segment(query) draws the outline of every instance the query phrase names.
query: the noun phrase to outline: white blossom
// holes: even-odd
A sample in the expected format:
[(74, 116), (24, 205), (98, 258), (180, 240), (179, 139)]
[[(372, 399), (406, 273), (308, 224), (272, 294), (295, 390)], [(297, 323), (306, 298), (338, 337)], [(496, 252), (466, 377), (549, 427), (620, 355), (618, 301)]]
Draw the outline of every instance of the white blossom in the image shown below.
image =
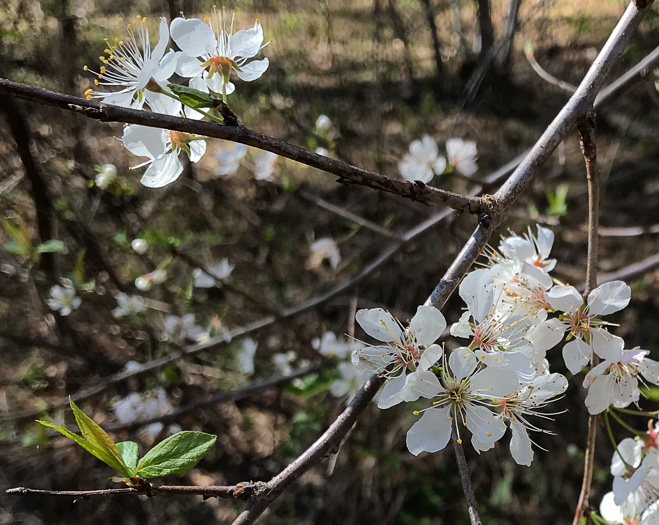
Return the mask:
[(117, 302), (118, 306), (112, 310), (113, 317), (118, 318), (134, 315), (141, 313), (147, 308), (143, 298), (138, 295), (129, 295), (123, 292), (118, 292), (115, 298)]
[(177, 65), (176, 72), (183, 77), (201, 77), (211, 91), (228, 95), (236, 89), (231, 80), (231, 74), (233, 70), (242, 81), (250, 82), (261, 77), (269, 65), (268, 59), (254, 60), (259, 51), (269, 43), (263, 43), (263, 30), (258, 20), (251, 29), (233, 32), (233, 15), (228, 29), (226, 12), (215, 10), (211, 18), (206, 20), (177, 18), (171, 22), (171, 37), (181, 50), (177, 55)]
[(238, 367), (240, 372), (249, 376), (254, 374), (254, 356), (258, 346), (257, 342), (250, 338), (247, 338), (242, 341), (242, 345), (238, 353)]
[(199, 268), (193, 269), (194, 286), (200, 288), (210, 288), (218, 285), (217, 281), (223, 280), (229, 277), (234, 268), (227, 258), (223, 258), (213, 265), (205, 270)]
[(282, 375), (286, 376), (292, 374), (294, 370), (293, 371), (292, 362), (296, 360), (296, 355), (294, 351), (289, 351), (285, 353), (278, 353), (273, 355), (273, 362), (278, 372)]
[(49, 308), (54, 311), (58, 312), (60, 316), (64, 317), (70, 315), (72, 311), (78, 308), (81, 304), (81, 298), (78, 297), (72, 282), (68, 279), (62, 278), (60, 281), (62, 286), (56, 285), (50, 288), (50, 296), (46, 301)]
[(315, 128), (319, 130), (326, 131), (328, 131), (333, 126), (332, 122), (328, 116), (324, 114), (320, 114), (322, 115), (319, 115), (315, 123)]
[(424, 135), (421, 140), (416, 140), (411, 143), (409, 147), (409, 152), (405, 154), (404, 158), (399, 164), (399, 171), (404, 180), (411, 181), (417, 180), (427, 184), (436, 174), (442, 174), (446, 166), (446, 159), (438, 154), (437, 143), (428, 135)]
[(275, 166), (279, 156), (273, 152), (263, 151), (260, 156), (256, 158), (252, 171), (257, 180), (265, 180), (271, 178), (274, 172)]
[(312, 268), (319, 268), (323, 260), (328, 259), (332, 269), (336, 269), (341, 260), (341, 255), (336, 241), (328, 237), (322, 237), (313, 242), (310, 247), (311, 254), (307, 265)]
[(96, 167), (97, 173), (95, 177), (95, 185), (101, 189), (106, 190), (115, 180), (117, 175), (117, 171), (116, 167), (112, 164), (106, 164)]
[[(144, 395), (133, 392), (118, 402), (114, 406), (114, 412), (120, 424), (129, 424), (134, 422), (147, 420), (161, 416), (171, 412), (173, 407), (168, 399), (166, 391), (162, 387), (157, 389), (152, 395)], [(160, 434), (165, 426), (160, 422), (155, 422), (144, 427), (144, 431), (150, 436), (154, 438)], [(180, 431), (179, 425), (172, 425), (167, 429), (170, 434)]]
[(235, 143), (232, 149), (222, 149), (215, 154), (220, 164), (215, 169), (216, 173), (223, 175), (227, 175), (235, 173), (240, 168), (240, 162), (245, 156), (247, 152), (247, 146), (239, 143)]
[(179, 159), (180, 151), (185, 151), (188, 155), (191, 162), (196, 163), (201, 159), (206, 149), (206, 141), (201, 139), (194, 135), (187, 133), (143, 126), (134, 124), (125, 127), (123, 135), (123, 145), (133, 154), (150, 159), (131, 169), (149, 165), (141, 179), (143, 185), (152, 188), (162, 187), (176, 180), (181, 174), (183, 170), (183, 165)]
[(477, 151), (476, 144), (470, 141), (465, 141), (459, 138), (449, 138), (446, 142), (446, 147), (448, 163), (461, 173), (467, 176), (473, 175), (478, 169), (476, 162)]
[(334, 380), (330, 388), (330, 392), (334, 397), (341, 398), (346, 397), (351, 398), (357, 392), (370, 376), (369, 374), (359, 370), (350, 363), (348, 362), (341, 362), (338, 366), (339, 377)]
[[(158, 43), (152, 51), (151, 47), (147, 19), (138, 15), (134, 21), (124, 26), (125, 32), (112, 41), (106, 39), (105, 56), (100, 57), (103, 64), (98, 72), (92, 72), (98, 77), (94, 84), (122, 88), (117, 92), (101, 92), (90, 89), (85, 92), (87, 99), (97, 98), (106, 103), (134, 109), (141, 109), (145, 103), (154, 111), (174, 115), (180, 111), (180, 102), (160, 93), (148, 89), (147, 85), (153, 79), (160, 90), (175, 70), (176, 58), (173, 50), (165, 53), (170, 38), (166, 18), (160, 18)], [(84, 70), (89, 70), (86, 65)]]
[(163, 335), (167, 338), (175, 340), (185, 339), (196, 342), (202, 342), (208, 339), (209, 335), (208, 330), (202, 328), (196, 324), (195, 314), (187, 314), (181, 317), (177, 316), (167, 316), (164, 323), (164, 330)]
[(343, 360), (350, 352), (351, 345), (346, 341), (341, 338), (339, 338), (332, 332), (329, 331), (324, 333), (321, 338), (314, 338), (312, 341), (312, 347), (322, 355), (328, 357), (336, 357)]

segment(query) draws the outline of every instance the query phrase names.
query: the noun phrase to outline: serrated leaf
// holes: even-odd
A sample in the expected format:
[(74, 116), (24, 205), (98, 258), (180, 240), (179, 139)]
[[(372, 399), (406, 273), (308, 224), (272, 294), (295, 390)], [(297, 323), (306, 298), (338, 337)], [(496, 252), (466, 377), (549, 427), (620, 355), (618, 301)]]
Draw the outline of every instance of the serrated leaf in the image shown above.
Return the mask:
[(52, 239), (40, 244), (36, 248), (36, 253), (58, 253), (63, 254), (68, 253), (68, 249), (62, 241), (56, 239)]
[(130, 470), (134, 472), (137, 466), (139, 452), (137, 443), (130, 441), (121, 442), (115, 444), (120, 453), (125, 463)]
[(217, 436), (199, 432), (183, 431), (167, 438), (153, 448), (137, 464), (136, 474), (143, 478), (149, 478), (177, 474), (183, 474), (196, 465), (216, 441)]
[(74, 414), (77, 423), (84, 439), (101, 452), (103, 457), (96, 456), (121, 474), (131, 478), (132, 471), (128, 468), (114, 442), (105, 431), (88, 416), (70, 399), (70, 404)]
[(177, 97), (178, 96), (182, 103), (195, 109), (200, 108), (212, 107), (213, 103), (213, 99), (209, 94), (199, 90), (185, 86), (171, 83), (167, 85)]

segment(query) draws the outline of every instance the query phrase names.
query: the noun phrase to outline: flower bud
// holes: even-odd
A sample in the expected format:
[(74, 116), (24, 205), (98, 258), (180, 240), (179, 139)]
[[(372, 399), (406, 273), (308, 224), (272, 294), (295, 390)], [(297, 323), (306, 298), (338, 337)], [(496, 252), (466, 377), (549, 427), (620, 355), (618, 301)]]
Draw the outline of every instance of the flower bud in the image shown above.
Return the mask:
[(148, 291), (151, 289), (152, 285), (152, 280), (148, 278), (145, 276), (141, 276), (137, 278), (136, 277), (134, 285), (139, 289), (137, 290), (144, 291)]
[(332, 127), (332, 123), (328, 116), (323, 114), (321, 114), (317, 119), (315, 125), (316, 129), (318, 130), (327, 131)]
[(167, 278), (167, 271), (163, 269), (158, 269), (151, 273), (151, 279), (154, 284), (162, 284)]
[(148, 244), (146, 240), (138, 238), (132, 241), (131, 244), (132, 249), (138, 254), (141, 255), (145, 254), (148, 248)]

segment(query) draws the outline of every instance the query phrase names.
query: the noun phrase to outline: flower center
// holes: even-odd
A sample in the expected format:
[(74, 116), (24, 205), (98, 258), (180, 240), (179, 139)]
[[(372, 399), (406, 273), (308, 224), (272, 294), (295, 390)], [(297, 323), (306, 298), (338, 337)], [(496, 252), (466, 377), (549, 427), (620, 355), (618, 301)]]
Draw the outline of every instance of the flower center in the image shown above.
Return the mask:
[(224, 83), (229, 82), (231, 70), (236, 66), (235, 62), (230, 58), (222, 56), (215, 56), (210, 58), (200, 66), (205, 68), (209, 66), (209, 71), (208, 78), (211, 78), (216, 72), (220, 74)]

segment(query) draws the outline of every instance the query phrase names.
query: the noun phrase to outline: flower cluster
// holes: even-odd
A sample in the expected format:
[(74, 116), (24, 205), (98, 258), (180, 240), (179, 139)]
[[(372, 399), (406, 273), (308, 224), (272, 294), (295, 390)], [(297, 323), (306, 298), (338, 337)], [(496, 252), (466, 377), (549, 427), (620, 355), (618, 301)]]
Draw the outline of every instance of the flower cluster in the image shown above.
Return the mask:
[[(269, 66), (268, 58), (258, 59), (254, 57), (269, 43), (264, 41), (263, 29), (258, 20), (251, 29), (233, 32), (235, 12), (229, 17), (223, 7), (204, 20), (193, 18), (176, 18), (169, 27), (165, 18), (160, 18), (158, 43), (152, 48), (148, 19), (139, 15), (131, 22), (125, 23), (121, 18), (122, 32), (112, 40), (107, 38), (99, 72), (84, 68), (95, 76), (94, 85), (108, 87), (111, 91), (97, 91), (89, 88), (85, 93), (88, 99), (99, 99), (103, 102), (133, 109), (148, 107), (151, 111), (194, 119), (211, 118), (218, 120), (220, 116), (205, 112), (202, 108), (210, 108), (214, 98), (221, 98), (226, 102), (227, 96), (235, 91), (232, 76), (248, 83), (260, 78)], [(148, 166), (141, 180), (143, 185), (154, 188), (165, 186), (178, 178), (184, 169), (180, 156), (184, 151), (191, 162), (197, 163), (207, 150), (204, 137), (189, 133), (151, 128), (139, 125), (125, 126), (122, 141), (129, 152), (148, 159), (136, 167)], [(272, 173), (273, 160), (270, 154), (256, 167), (257, 177), (266, 178)], [(168, 82), (174, 74), (188, 80), (188, 86), (181, 88)], [(98, 183), (102, 190), (110, 184), (113, 176), (103, 172)], [(170, 37), (180, 51), (168, 49)], [(194, 98), (179, 96), (183, 89)]]
[(614, 477), (613, 484), (613, 490), (603, 497), (600, 507), (600, 514), (611, 524), (627, 524), (650, 525), (659, 522), (659, 423), (653, 427), (650, 423), (647, 433), (639, 435), (635, 439), (625, 438), (617, 446), (612, 459), (610, 471)]
[(557, 262), (549, 257), (554, 239), (551, 230), (538, 226), (536, 235), (530, 230), (523, 236), (514, 234), (502, 240), (498, 250), (488, 249), (488, 267), (470, 272), (458, 288), (467, 309), (450, 329), (452, 337), (466, 339), (465, 344), (449, 353), (436, 343), (446, 327), (444, 316), (432, 306), (420, 306), (406, 329), (388, 312), (381, 309), (359, 310), (355, 319), (367, 334), (383, 343), (378, 345), (361, 344), (352, 355), (353, 363), (358, 369), (381, 375), (387, 379), (378, 404), (379, 408), (388, 408), (402, 402), (412, 402), (423, 398), (432, 400), (431, 406), (414, 412), (420, 417), (407, 434), (408, 449), (416, 455), (424, 451), (433, 452), (443, 449), (449, 441), (453, 423), (458, 431), (463, 425), (472, 433), (471, 443), (478, 452), (488, 450), (510, 429), (512, 435), (510, 449), (515, 462), (529, 466), (534, 458), (529, 431), (551, 433), (533, 424), (529, 416), (551, 419), (539, 409), (562, 396), (568, 385), (566, 378), (559, 373), (550, 373), (546, 353), (564, 339), (563, 356), (567, 368), (575, 375), (587, 364), (594, 352), (604, 361), (590, 370), (584, 381), (584, 387), (590, 387), (585, 403), (591, 415), (599, 413), (611, 406), (623, 407), (639, 400), (638, 375), (653, 383), (659, 382), (659, 364), (647, 358), (646, 350), (624, 350), (624, 340), (608, 332), (609, 323), (603, 318), (624, 308), (630, 302), (631, 290), (621, 280), (605, 283), (591, 292), (585, 300), (573, 286), (555, 285), (549, 274)]
[(436, 143), (429, 135), (424, 135), (421, 140), (415, 140), (410, 144), (408, 153), (406, 153), (399, 165), (399, 172), (406, 181), (413, 181), (417, 180), (426, 183), (430, 182), (435, 175), (440, 175), (446, 171), (456, 170), (466, 176), (474, 175), (478, 168), (476, 162), (477, 149), (475, 143), (457, 138), (449, 138), (446, 142), (446, 150), (448, 159), (440, 154)]

